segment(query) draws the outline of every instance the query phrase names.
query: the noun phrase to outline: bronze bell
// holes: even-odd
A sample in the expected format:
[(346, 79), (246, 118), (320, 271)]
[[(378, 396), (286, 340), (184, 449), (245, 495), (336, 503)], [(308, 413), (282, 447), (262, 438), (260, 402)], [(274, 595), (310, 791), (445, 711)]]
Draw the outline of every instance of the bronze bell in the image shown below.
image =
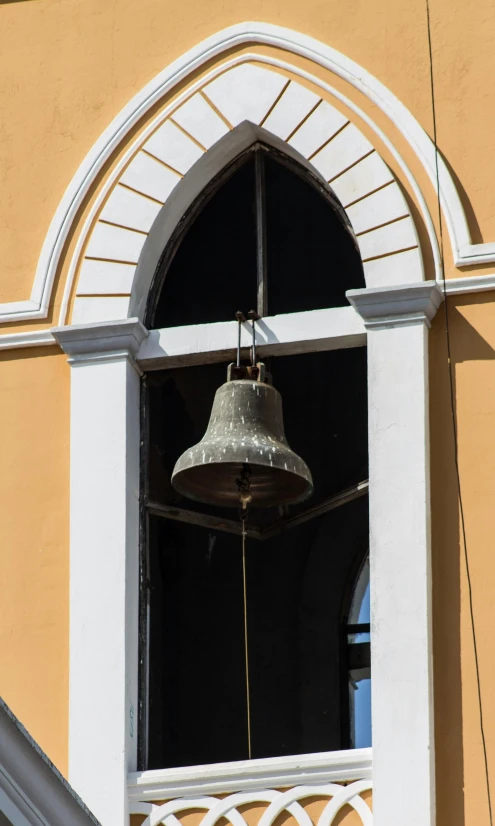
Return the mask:
[(305, 462), (289, 448), (284, 432), (281, 395), (271, 384), (263, 365), (259, 363), (253, 367), (228, 366), (228, 380), (216, 392), (207, 431), (200, 442), (184, 452), (175, 465), (171, 481), (176, 490), (189, 498), (216, 506), (239, 506), (239, 477), (248, 470), (250, 492), (253, 507), (269, 507), (299, 502), (310, 496), (313, 491), (311, 472)]

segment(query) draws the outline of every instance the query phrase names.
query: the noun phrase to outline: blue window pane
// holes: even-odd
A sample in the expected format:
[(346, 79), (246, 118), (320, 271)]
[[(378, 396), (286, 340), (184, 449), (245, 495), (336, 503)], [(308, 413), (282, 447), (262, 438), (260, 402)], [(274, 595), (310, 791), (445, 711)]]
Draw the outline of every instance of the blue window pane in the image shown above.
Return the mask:
[(357, 624), (366, 623), (370, 623), (370, 584), (368, 578), (366, 589), (362, 598), (357, 621)]
[(357, 657), (351, 655), (360, 651), (352, 646), (360, 645), (362, 650), (364, 644), (370, 643), (370, 634), (368, 629), (357, 629), (358, 625), (369, 626), (370, 620), (370, 583), (369, 558), (364, 563), (357, 578), (352, 598), (348, 621), (349, 625), (353, 626), (352, 633), (348, 633), (348, 640), (351, 669), (349, 673), (350, 744), (352, 748), (363, 748), (371, 746), (371, 673), (369, 659), (365, 657), (363, 662), (362, 655)]
[(368, 643), (371, 641), (371, 637), (370, 632), (365, 631), (361, 632), (352, 633), (348, 634), (348, 644), (361, 643)]
[(363, 565), (360, 572), (355, 585), (348, 620), (349, 624), (355, 624), (370, 623), (370, 583), (369, 560), (368, 558)]
[(362, 679), (354, 680), (351, 673), (349, 681), (351, 722), (351, 748), (363, 748), (371, 746), (372, 742), (371, 735), (371, 677), (366, 677)]

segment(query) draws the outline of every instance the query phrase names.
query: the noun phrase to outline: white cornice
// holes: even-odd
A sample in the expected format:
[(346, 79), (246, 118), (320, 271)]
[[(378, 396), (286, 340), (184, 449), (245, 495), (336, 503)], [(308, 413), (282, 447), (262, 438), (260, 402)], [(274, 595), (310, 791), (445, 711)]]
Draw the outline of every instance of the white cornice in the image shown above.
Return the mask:
[[(44, 346), (53, 346), (59, 343), (58, 337), (53, 334), (51, 330), (41, 330), (32, 332), (9, 333), (0, 336), (0, 350), (5, 350)], [(495, 273), (484, 276), (469, 276), (461, 278), (449, 279), (445, 281), (445, 291), (448, 296), (475, 294), (481, 292), (495, 291)], [(90, 331), (96, 327), (101, 327), (102, 325), (93, 324), (89, 325), (79, 325), (76, 327), (54, 328), (61, 331), (80, 329), (86, 329)], [(143, 357), (153, 350), (159, 332), (155, 331), (149, 345), (142, 348)], [(437, 282), (439, 289), (443, 291), (444, 287), (443, 282)], [(112, 322), (117, 325), (122, 322)], [(171, 328), (172, 333), (175, 328)]]
[(41, 331), (14, 333), (6, 334), (0, 336), (0, 350), (4, 350), (54, 345), (58, 344), (50, 330), (39, 330)]
[(443, 294), (437, 282), (433, 281), (429, 281), (408, 285), (403, 285), (392, 288), (375, 288), (359, 290), (349, 290), (346, 294), (349, 301), (362, 318), (367, 329), (372, 329), (423, 323), (429, 326), (431, 321), (444, 298)]
[[(408, 142), (427, 172), (431, 182), (435, 187), (435, 150), (431, 140), (409, 110), (376, 78), (360, 66), (331, 47), (313, 38), (285, 28), (260, 22), (244, 22), (225, 29), (208, 38), (173, 62), (139, 92), (124, 108), (104, 132), (85, 158), (69, 185), (50, 224), (39, 259), (30, 300), (0, 305), (0, 322), (16, 321), (46, 317), (55, 276), (61, 254), (71, 228), (88, 190), (105, 163), (133, 127), (153, 105), (179, 83), (210, 60), (237, 46), (253, 43), (271, 45), (307, 58), (343, 79), (361, 92), (384, 112)], [(472, 263), (480, 264), (495, 261), (495, 243), (473, 245), (463, 208), (453, 180), (440, 155), (438, 161), (441, 198), (451, 242), (456, 266), (465, 266)]]
[(372, 777), (372, 748), (302, 755), (292, 757), (270, 758), (170, 769), (129, 773), (128, 786), (130, 800), (148, 801), (195, 795), (211, 795), (265, 788), (281, 788), (309, 784), (368, 779)]
[(449, 279), (440, 283), (441, 288), (446, 290), (447, 295), (466, 294), (495, 290), (495, 274), (479, 276), (471, 276)]
[(148, 336), (148, 332), (138, 319), (133, 318), (120, 321), (115, 321), (57, 328), (53, 328), (51, 332), (60, 346), (69, 357), (69, 363), (77, 363), (101, 361), (112, 361), (118, 358), (129, 358), (134, 360), (144, 339)]

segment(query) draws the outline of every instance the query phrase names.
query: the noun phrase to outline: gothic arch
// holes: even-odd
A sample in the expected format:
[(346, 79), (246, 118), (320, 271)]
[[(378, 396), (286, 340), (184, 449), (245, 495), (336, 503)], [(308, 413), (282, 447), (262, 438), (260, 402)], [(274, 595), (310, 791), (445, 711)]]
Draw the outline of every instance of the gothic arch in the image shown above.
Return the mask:
[(302, 176), (321, 192), (332, 208), (343, 228), (352, 238), (355, 248), (359, 249), (358, 242), (346, 213), (335, 194), (322, 175), (303, 156), (287, 143), (266, 130), (245, 121), (226, 134), (196, 161), (182, 181), (174, 189), (157, 215), (142, 248), (133, 281), (133, 286), (128, 312), (131, 317), (138, 317), (146, 322), (148, 314), (145, 310), (150, 300), (150, 291), (156, 292), (163, 284), (155, 285), (157, 270), (163, 266), (164, 251), (175, 251), (196, 216), (201, 210), (206, 199), (221, 186), (227, 174), (240, 163), (252, 147), (260, 144), (272, 150)]
[[(244, 57), (212, 79), (207, 78), (199, 89), (164, 116), (133, 146), (126, 165), (108, 183), (82, 235), (71, 266), (72, 274), (79, 273), (72, 323), (84, 323), (133, 316), (144, 317), (143, 291), (150, 282), (160, 253), (168, 237), (153, 229), (154, 243), (145, 243), (157, 216), (166, 203), (167, 226), (177, 223), (190, 202), (238, 149), (233, 141), (227, 150), (226, 136), (245, 121), (262, 128), (267, 141), (274, 142), (290, 155), (295, 155), (325, 183), (330, 183), (345, 209), (356, 234), (364, 266), (367, 286), (375, 287), (393, 284), (405, 284), (423, 279), (422, 258), (414, 223), (404, 196), (392, 173), (368, 139), (342, 112), (305, 87), (270, 67), (261, 66)], [(245, 131), (237, 140), (238, 148), (247, 140)], [(163, 246), (158, 249), (158, 236)]]
[[(234, 47), (251, 43), (271, 45), (311, 60), (342, 79), (369, 98), (396, 126), (419, 160), (432, 184), (436, 186), (435, 153), (431, 140), (413, 116), (382, 83), (357, 64), (331, 47), (305, 35), (271, 24), (255, 22), (246, 22), (229, 27), (208, 38), (170, 65), (136, 95), (108, 127), (90, 151), (71, 181), (52, 220), (39, 258), (30, 299), (16, 302), (6, 302), (0, 305), (0, 320), (9, 322), (47, 317), (54, 282), (67, 239), (77, 220), (78, 213), (86, 195), (105, 164), (129, 132), (148, 111), (180, 82), (211, 59), (220, 56)], [(439, 160), (440, 194), (456, 267), (495, 262), (495, 243), (473, 244), (463, 207), (452, 176), (440, 155)], [(280, 70), (288, 69), (315, 83), (344, 102), (370, 126), (387, 146), (401, 168), (420, 207), (429, 236), (438, 276), (440, 275), (438, 249), (433, 225), (423, 194), (395, 148), (379, 128), (343, 95), (322, 81), (280, 60), (264, 58), (258, 54), (244, 55), (242, 61), (261, 60)], [(71, 268), (62, 304), (60, 323), (67, 324), (67, 309), (78, 264), (77, 260)], [(94, 314), (95, 318), (106, 318), (102, 305)], [(217, 69), (217, 73), (240, 61), (233, 60)], [(120, 318), (125, 302), (121, 302), (118, 314)], [(82, 311), (79, 316), (81, 320), (88, 314)], [(80, 255), (83, 242), (77, 247)], [(122, 172), (122, 164), (115, 173)]]

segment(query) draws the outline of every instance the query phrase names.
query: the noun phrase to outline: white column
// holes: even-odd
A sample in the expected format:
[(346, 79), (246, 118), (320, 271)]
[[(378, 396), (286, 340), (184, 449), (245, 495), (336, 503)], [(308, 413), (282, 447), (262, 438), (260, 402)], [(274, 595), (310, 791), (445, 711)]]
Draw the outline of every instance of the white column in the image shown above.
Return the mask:
[(60, 328), (52, 331), (69, 358), (71, 366), (70, 619), (69, 734), (69, 781), (103, 826), (124, 826), (128, 816), (127, 793), (127, 772), (136, 769), (138, 691), (139, 514), (139, 439), (140, 377), (134, 358), (147, 332), (136, 318), (124, 321)]
[(362, 317), (368, 332), (368, 362), (371, 596), (373, 795), (374, 826), (435, 826), (435, 786), (432, 652), (428, 395), (428, 327), (443, 297), (435, 282), (423, 282), (411, 286), (348, 291), (347, 297)]

